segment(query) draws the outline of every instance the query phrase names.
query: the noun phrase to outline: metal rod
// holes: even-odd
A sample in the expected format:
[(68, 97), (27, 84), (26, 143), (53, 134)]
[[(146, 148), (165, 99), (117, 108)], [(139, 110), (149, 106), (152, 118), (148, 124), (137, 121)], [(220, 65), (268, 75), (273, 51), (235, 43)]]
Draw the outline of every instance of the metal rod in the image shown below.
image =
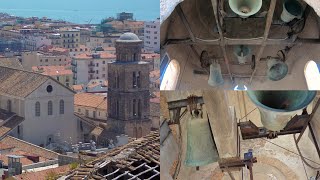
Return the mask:
[(312, 136), (313, 142), (314, 140), (315, 146), (319, 157), (320, 159), (320, 150), (319, 145), (316, 139), (314, 132), (310, 123), (309, 121), (308, 126), (309, 128)]
[(304, 132), (308, 126), (308, 125), (314, 116), (315, 113), (319, 107), (320, 103), (320, 99), (318, 99), (316, 104), (313, 110), (312, 111), (312, 112), (309, 118), (305, 124), (301, 132), (300, 133), (298, 139), (297, 137), (297, 142), (298, 144)]
[[(276, 4), (276, 0), (271, 0), (270, 5), (267, 16), (265, 29), (263, 39), (263, 41), (260, 48), (258, 53), (256, 57), (257, 61), (257, 64), (260, 62), (260, 59), (263, 53), (264, 49), (266, 45), (266, 41), (268, 37), (272, 21), (275, 8)], [(250, 85), (252, 82), (253, 77), (256, 71), (258, 66), (259, 65), (256, 65), (254, 70), (253, 70), (249, 83)]]
[(181, 4), (177, 5), (176, 9), (179, 16), (187, 30), (192, 41), (193, 42), (195, 42), (195, 37), (187, 20), (184, 14), (180, 5)]
[(218, 16), (218, 3), (217, 1), (219, 0), (211, 0), (214, 14), (216, 22), (217, 27), (219, 32), (220, 38), (220, 46), (222, 50), (225, 61), (225, 63), (227, 67), (228, 73), (230, 77), (232, 83), (233, 83), (233, 79), (230, 68), (229, 63), (229, 62), (226, 49), (226, 45), (225, 43), (223, 34), (222, 29), (220, 25), (219, 19)]

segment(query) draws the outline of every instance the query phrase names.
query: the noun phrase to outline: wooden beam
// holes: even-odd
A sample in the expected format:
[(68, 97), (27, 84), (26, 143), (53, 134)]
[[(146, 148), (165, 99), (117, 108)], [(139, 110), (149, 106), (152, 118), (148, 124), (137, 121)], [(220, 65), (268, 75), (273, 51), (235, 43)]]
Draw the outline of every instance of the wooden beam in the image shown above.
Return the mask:
[(229, 64), (229, 60), (227, 55), (226, 46), (224, 39), (222, 28), (221, 28), (218, 15), (218, 0), (211, 0), (212, 5), (215, 18), (216, 21), (216, 25), (218, 29), (220, 38), (220, 45), (225, 61), (225, 63), (227, 67), (228, 73), (230, 77), (232, 84), (234, 81), (231, 72), (230, 66)]
[(256, 71), (261, 58), (265, 47), (266, 45), (266, 41), (268, 38), (269, 33), (273, 18), (275, 8), (276, 4), (276, 0), (271, 0), (270, 5), (267, 16), (265, 29), (263, 37), (263, 40), (260, 48), (258, 53), (256, 57), (257, 61), (255, 68), (252, 73), (249, 83), (251, 84), (252, 82), (253, 77)]

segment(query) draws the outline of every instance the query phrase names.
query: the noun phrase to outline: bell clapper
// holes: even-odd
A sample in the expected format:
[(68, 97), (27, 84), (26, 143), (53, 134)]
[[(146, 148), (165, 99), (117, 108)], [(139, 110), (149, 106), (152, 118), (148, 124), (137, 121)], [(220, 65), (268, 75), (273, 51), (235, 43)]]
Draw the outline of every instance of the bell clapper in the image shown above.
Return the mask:
[(277, 132), (278, 131), (270, 131), (267, 138), (270, 139), (274, 139), (278, 137)]

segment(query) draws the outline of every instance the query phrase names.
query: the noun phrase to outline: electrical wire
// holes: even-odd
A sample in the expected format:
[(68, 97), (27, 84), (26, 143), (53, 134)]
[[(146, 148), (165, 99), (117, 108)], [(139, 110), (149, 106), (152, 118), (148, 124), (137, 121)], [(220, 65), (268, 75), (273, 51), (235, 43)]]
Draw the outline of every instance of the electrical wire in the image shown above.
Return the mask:
[(245, 115), (245, 116), (240, 119), (239, 118), (239, 122), (243, 119), (245, 118), (250, 114), (257, 109), (257, 107), (255, 108)]
[[(295, 134), (293, 135), (296, 147), (301, 158), (304, 163), (309, 167), (315, 170), (320, 170), (320, 167), (314, 167), (311, 165), (304, 159), (307, 159), (303, 156), (302, 155), (300, 148), (299, 148), (297, 140)], [(320, 165), (320, 164), (316, 163), (316, 164)]]
[(287, 151), (299, 156), (304, 158), (318, 165), (320, 165), (320, 163), (314, 161), (308, 158), (304, 157), (303, 156), (288, 149), (279, 145), (272, 142), (266, 139), (262, 138), (259, 138), (270, 143), (274, 145)]

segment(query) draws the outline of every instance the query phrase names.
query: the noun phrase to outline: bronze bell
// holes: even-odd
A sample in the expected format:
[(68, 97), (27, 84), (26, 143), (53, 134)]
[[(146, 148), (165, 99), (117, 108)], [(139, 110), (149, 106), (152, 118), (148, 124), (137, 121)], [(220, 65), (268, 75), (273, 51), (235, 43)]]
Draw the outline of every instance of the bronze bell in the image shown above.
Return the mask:
[(248, 95), (252, 102), (256, 105), (260, 112), (261, 117), (261, 121), (264, 127), (272, 131), (279, 131), (283, 129), (287, 124), (290, 119), (301, 110), (308, 106), (312, 101), (316, 95), (316, 91), (307, 91), (292, 90), (288, 91), (247, 91)]
[(210, 72), (208, 82), (209, 85), (215, 87), (215, 86), (219, 86), (223, 84), (224, 82), (221, 72), (221, 68), (219, 63), (213, 62), (210, 66)]
[(215, 144), (213, 138), (209, 124), (208, 120), (206, 118), (202, 118), (202, 112), (199, 110), (193, 110), (192, 112), (192, 116), (187, 122), (187, 150), (185, 162), (185, 165), (194, 167), (206, 165), (218, 161), (218, 152)]
[(274, 81), (278, 81), (282, 79), (286, 76), (288, 72), (288, 68), (287, 64), (282, 61), (279, 59), (274, 58), (269, 60), (268, 60), (267, 64), (268, 68), (267, 75), (270, 80)]

